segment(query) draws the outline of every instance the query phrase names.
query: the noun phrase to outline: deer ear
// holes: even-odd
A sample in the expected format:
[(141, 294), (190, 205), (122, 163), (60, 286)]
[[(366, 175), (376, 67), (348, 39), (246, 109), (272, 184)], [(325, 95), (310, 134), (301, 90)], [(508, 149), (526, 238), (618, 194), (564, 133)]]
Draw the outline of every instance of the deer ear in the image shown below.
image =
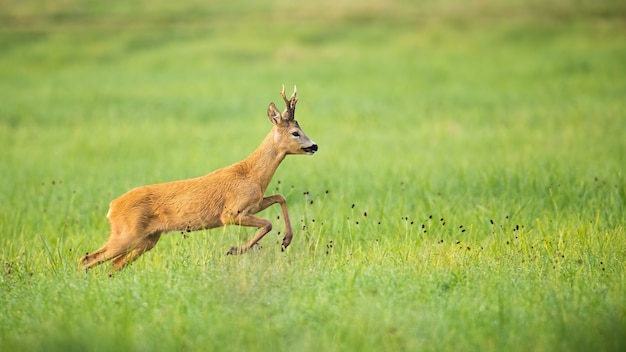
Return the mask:
[(274, 103), (273, 102), (269, 105), (267, 113), (268, 117), (269, 120), (272, 124), (277, 125), (281, 122), (282, 115), (281, 114), (277, 109)]

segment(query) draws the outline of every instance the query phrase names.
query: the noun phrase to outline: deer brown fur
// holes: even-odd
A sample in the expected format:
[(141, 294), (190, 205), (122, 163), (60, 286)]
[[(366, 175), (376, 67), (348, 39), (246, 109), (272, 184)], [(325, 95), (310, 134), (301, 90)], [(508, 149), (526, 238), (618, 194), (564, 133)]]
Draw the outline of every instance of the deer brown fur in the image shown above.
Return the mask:
[(272, 222), (254, 215), (274, 204), (280, 204), (286, 229), (282, 244), (283, 249), (290, 245), (293, 235), (285, 199), (281, 194), (263, 196), (278, 166), (288, 154), (314, 154), (317, 150), (317, 145), (307, 137), (294, 118), (297, 100), (296, 89), (288, 100), (282, 87), (281, 95), (287, 106), (282, 115), (273, 102), (269, 104), (267, 114), (273, 128), (257, 149), (244, 160), (201, 177), (134, 188), (111, 202), (108, 215), (111, 231), (108, 241), (99, 249), (82, 257), (80, 262), (85, 270), (112, 259), (114, 269), (119, 270), (156, 245), (163, 233), (174, 231), (193, 231), (231, 225), (247, 226), (261, 229), (250, 241), (240, 247), (232, 247), (227, 254), (239, 254), (247, 251), (272, 229)]

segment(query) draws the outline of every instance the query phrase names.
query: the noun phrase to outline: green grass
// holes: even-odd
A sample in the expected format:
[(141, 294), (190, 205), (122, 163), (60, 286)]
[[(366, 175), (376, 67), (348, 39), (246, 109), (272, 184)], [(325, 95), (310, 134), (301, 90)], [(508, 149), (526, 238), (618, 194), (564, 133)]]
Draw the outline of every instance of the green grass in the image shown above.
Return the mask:
[[(626, 162), (626, 6), (617, 1), (482, 1), (471, 4), (459, 1), (325, 1), (305, 4), (283, 1), (261, 4), (238, 0), (226, 4), (130, 2), (103, 5), (92, 2), (1, 2), (0, 29), (0, 286), (0, 350), (237, 350), (333, 351), (370, 350), (620, 351), (626, 349), (626, 184), (624, 175)], [(284, 230), (278, 206), (261, 214), (274, 222), (274, 231), (261, 241), (262, 248), (236, 258), (223, 253), (253, 235), (251, 230), (234, 227), (163, 237), (158, 246), (124, 271), (110, 277), (107, 264), (85, 273), (78, 270), (77, 258), (101, 245), (108, 236), (107, 203), (134, 186), (198, 176), (242, 159), (257, 146), (270, 128), (264, 112), (283, 84), (299, 86), (298, 118), (305, 132), (321, 146), (315, 157), (287, 157), (267, 191), (286, 195), (296, 236), (286, 252), (280, 252), (277, 233)]]

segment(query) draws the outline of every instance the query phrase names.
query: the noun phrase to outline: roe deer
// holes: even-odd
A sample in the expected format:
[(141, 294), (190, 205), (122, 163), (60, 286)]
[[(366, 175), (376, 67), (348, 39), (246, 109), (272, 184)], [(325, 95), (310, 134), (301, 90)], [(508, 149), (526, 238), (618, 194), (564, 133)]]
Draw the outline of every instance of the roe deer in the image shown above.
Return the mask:
[(276, 203), (280, 204), (286, 229), (282, 244), (283, 251), (292, 241), (292, 231), (285, 198), (279, 194), (263, 197), (274, 173), (287, 154), (304, 154), (313, 155), (319, 147), (305, 135), (294, 117), (297, 100), (295, 87), (290, 99), (285, 98), (284, 85), (281, 94), (287, 106), (282, 115), (273, 102), (269, 104), (267, 114), (273, 128), (257, 149), (244, 160), (200, 177), (134, 188), (111, 202), (107, 216), (110, 222), (111, 232), (108, 241), (99, 249), (82, 257), (80, 262), (85, 270), (109, 260), (113, 260), (113, 268), (118, 271), (155, 246), (163, 233), (173, 231), (192, 231), (234, 225), (262, 228), (249, 242), (240, 247), (232, 247), (226, 254), (239, 254), (248, 250), (273, 228), (270, 221), (253, 215)]

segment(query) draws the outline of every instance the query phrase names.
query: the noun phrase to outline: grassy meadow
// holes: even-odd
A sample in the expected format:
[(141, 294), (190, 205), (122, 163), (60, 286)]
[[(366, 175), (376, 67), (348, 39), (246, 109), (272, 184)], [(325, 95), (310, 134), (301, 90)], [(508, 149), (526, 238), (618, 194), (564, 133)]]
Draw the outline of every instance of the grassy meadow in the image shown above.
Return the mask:
[[(351, 0), (298, 3), (293, 1), (166, 2), (0, 1), (0, 351), (247, 351), (625, 351), (626, 339), (626, 5), (621, 1), (526, 0), (502, 1)], [(125, 270), (112, 276), (109, 264), (84, 273), (77, 268), (78, 257), (101, 246), (108, 237), (108, 202), (135, 186), (199, 176), (247, 157), (271, 129), (265, 113), (270, 100), (281, 104), (280, 85), (299, 87), (298, 121), (320, 148), (315, 157), (287, 156), (267, 190), (287, 197), (295, 238), (285, 253), (278, 246), (284, 226), (278, 205), (261, 212), (275, 227), (260, 243), (262, 247), (240, 256), (225, 256), (226, 250), (252, 237), (254, 229), (233, 227), (163, 236), (158, 245)]]

